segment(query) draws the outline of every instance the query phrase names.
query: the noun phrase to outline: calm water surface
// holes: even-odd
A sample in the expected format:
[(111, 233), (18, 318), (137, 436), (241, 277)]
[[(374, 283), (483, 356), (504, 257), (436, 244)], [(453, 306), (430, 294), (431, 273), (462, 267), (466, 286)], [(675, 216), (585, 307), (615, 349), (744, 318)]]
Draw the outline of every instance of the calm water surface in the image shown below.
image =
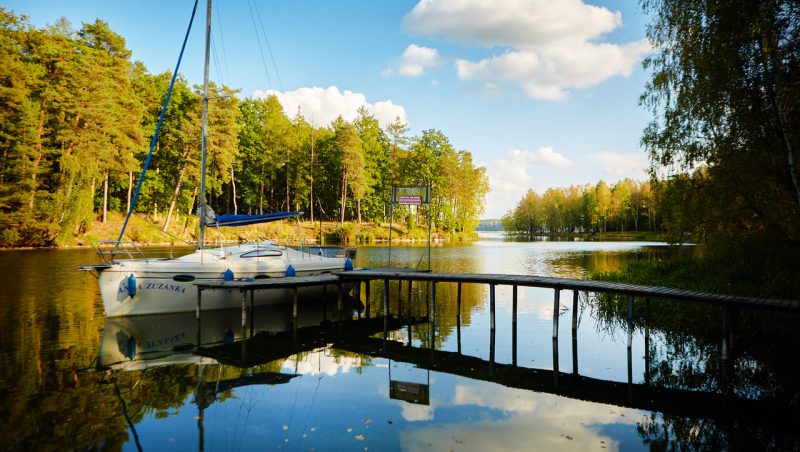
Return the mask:
[[(560, 337), (553, 342), (553, 290), (519, 288), (515, 330), (511, 287), (497, 286), (497, 327), (493, 338), (490, 333), (488, 287), (464, 284), (459, 317), (456, 285), (438, 284), (433, 308), (426, 285), (413, 285), (409, 300), (408, 284), (390, 284), (390, 310), (393, 316), (418, 319), (391, 324), (385, 332), (382, 319), (333, 322), (335, 303), (310, 302), (301, 306), (298, 330), (292, 331), (291, 308), (281, 305), (255, 311), (253, 330), (258, 334), (243, 342), (240, 311), (204, 313), (199, 332), (193, 314), (106, 319), (94, 277), (75, 271), (78, 264), (97, 261), (91, 250), (1, 252), (0, 345), (0, 448), (21, 450), (102, 448), (132, 450), (508, 450), (788, 449), (798, 449), (799, 371), (796, 364), (796, 315), (738, 311), (731, 316), (730, 359), (722, 359), (721, 308), (686, 304), (693, 321), (677, 320), (667, 303), (653, 300), (651, 315), (645, 316), (644, 300), (637, 300), (636, 320), (630, 330), (618, 302), (581, 293), (573, 336), (573, 293), (563, 290), (558, 314)], [(584, 278), (589, 272), (614, 270), (629, 259), (652, 259), (675, 251), (659, 244), (630, 242), (511, 242), (490, 235), (475, 244), (432, 247), (433, 270), (446, 272), (507, 273)], [(392, 265), (427, 266), (425, 247), (403, 246), (391, 250)], [(360, 247), (356, 266), (386, 265), (390, 256), (387, 247)], [(381, 317), (382, 284), (373, 284), (370, 291), (372, 317)], [(358, 302), (351, 300), (346, 318), (358, 318)], [(435, 317), (435, 324), (418, 320)]]

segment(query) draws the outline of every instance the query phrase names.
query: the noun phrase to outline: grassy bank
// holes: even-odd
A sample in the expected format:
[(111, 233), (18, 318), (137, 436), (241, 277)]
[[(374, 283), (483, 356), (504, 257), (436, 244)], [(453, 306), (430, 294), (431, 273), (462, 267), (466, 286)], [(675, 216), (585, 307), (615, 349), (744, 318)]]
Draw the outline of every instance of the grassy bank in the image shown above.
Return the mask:
[(615, 272), (594, 274), (591, 279), (680, 288), (718, 293), (759, 297), (791, 299), (800, 299), (800, 249), (793, 247), (774, 248), (770, 247), (749, 247), (736, 250), (724, 250), (693, 257), (682, 256), (653, 261), (637, 261), (628, 263), (621, 271)]
[[(208, 228), (206, 239), (216, 241), (219, 233), (224, 241), (252, 241), (268, 239), (281, 243), (297, 243), (298, 234), (307, 243), (337, 244), (342, 243), (353, 244), (376, 243), (389, 241), (389, 223), (362, 223), (314, 222), (304, 221), (299, 224), (295, 221), (287, 220), (264, 224), (240, 227)], [(146, 245), (166, 245), (195, 244), (197, 239), (197, 222), (195, 217), (182, 217), (172, 222), (166, 231), (162, 231), (163, 219), (152, 219), (134, 215), (129, 222), (124, 239)], [(117, 239), (125, 217), (118, 213), (111, 213), (105, 223), (96, 220), (84, 234), (75, 234), (71, 240), (57, 244), (61, 246), (87, 246), (96, 241)], [(424, 225), (410, 228), (402, 224), (394, 224), (392, 230), (392, 241), (427, 241), (427, 230)], [(434, 232), (431, 237), (436, 241), (464, 241), (478, 238), (476, 233), (454, 233)]]

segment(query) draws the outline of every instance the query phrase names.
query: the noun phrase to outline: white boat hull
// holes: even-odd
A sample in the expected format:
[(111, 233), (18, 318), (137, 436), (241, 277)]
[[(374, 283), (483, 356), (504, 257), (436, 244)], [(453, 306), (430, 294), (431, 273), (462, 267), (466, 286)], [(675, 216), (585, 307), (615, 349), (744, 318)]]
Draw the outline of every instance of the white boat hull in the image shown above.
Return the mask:
[[(227, 276), (237, 279), (256, 279), (285, 277), (290, 264), (298, 277), (345, 270), (345, 258), (331, 258), (300, 252), (293, 249), (274, 246), (243, 245), (223, 250), (205, 250), (175, 259), (133, 259), (116, 261), (99, 271), (98, 280), (107, 317), (185, 312), (196, 311), (198, 303), (197, 282), (210, 283), (225, 281), (227, 271), (232, 272)], [(240, 290), (219, 289), (203, 291), (201, 307), (203, 311), (241, 307), (243, 296)], [(292, 301), (292, 292), (288, 289), (268, 289), (254, 291), (253, 305), (259, 306)], [(315, 286), (299, 288), (299, 296), (304, 299), (319, 298), (326, 294), (334, 295), (336, 287)]]

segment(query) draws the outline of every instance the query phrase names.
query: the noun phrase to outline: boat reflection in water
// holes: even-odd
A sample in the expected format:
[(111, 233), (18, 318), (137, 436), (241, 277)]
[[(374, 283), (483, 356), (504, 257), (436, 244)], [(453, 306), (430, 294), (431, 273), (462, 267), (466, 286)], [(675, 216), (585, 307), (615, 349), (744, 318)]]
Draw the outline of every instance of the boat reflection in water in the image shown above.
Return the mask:
[[(203, 350), (236, 343), (242, 344), (243, 339), (264, 335), (271, 337), (309, 327), (318, 326), (331, 320), (332, 315), (336, 313), (336, 303), (332, 301), (304, 303), (295, 324), (292, 318), (293, 312), (291, 303), (255, 307), (246, 315), (239, 309), (203, 311), (198, 321), (195, 313), (180, 313), (106, 318), (98, 359), (98, 367), (116, 370), (143, 370), (148, 368), (174, 364), (209, 364), (217, 361), (203, 356)], [(352, 317), (358, 313), (353, 310), (353, 299), (345, 300), (345, 309)], [(246, 318), (245, 326), (241, 323), (244, 314)]]

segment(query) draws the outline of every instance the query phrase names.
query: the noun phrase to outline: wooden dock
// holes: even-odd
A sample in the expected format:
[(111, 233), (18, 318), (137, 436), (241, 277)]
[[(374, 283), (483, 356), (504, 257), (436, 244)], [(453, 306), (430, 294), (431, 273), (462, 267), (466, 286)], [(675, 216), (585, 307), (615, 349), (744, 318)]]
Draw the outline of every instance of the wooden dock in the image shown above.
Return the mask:
[(363, 269), (336, 273), (342, 280), (359, 281), (384, 280), (418, 281), (484, 284), (490, 286), (504, 285), (509, 286), (536, 287), (587, 292), (612, 293), (636, 297), (666, 299), (728, 305), (732, 306), (771, 309), (800, 312), (800, 300), (785, 300), (758, 298), (702, 292), (680, 289), (599, 281), (524, 275), (457, 273), (440, 273), (413, 271), (406, 269), (379, 268), (377, 269)]

